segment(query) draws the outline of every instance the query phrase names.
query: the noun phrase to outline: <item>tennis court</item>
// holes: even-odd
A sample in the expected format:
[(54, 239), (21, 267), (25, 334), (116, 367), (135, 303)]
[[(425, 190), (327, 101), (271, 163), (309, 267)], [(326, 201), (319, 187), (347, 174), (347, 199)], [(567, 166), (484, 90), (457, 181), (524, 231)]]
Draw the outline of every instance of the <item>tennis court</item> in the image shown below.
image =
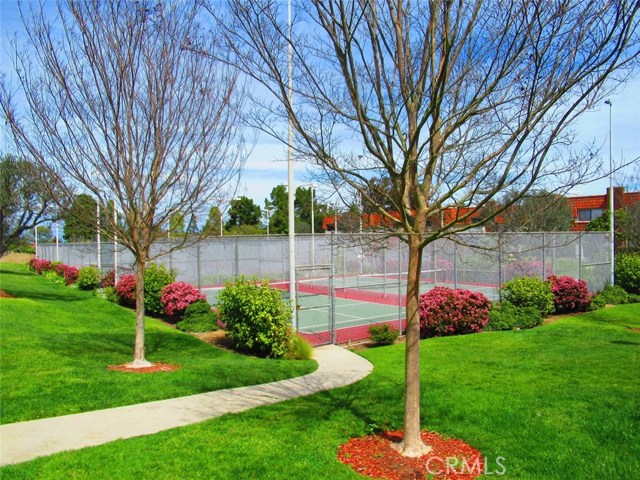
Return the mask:
[[(371, 325), (386, 323), (403, 332), (406, 325), (405, 314), (407, 277), (404, 273), (389, 274), (372, 274), (335, 277), (331, 273), (330, 266), (298, 267), (296, 284), (297, 296), (296, 316), (298, 331), (314, 345), (333, 343), (344, 343), (365, 339), (369, 336), (368, 330)], [(491, 298), (497, 298), (496, 285), (457, 285), (436, 281), (438, 274), (442, 275), (445, 271), (426, 270), (421, 273), (421, 293), (426, 293), (437, 285), (479, 291)], [(221, 287), (201, 289), (211, 304), (215, 304)], [(271, 282), (271, 287), (281, 290), (285, 299), (289, 299), (289, 282)]]
[(298, 297), (297, 320), (299, 333), (308, 339), (314, 345), (329, 343), (346, 343), (350, 341), (360, 340), (369, 336), (368, 331), (369, 326), (373, 324), (388, 323), (397, 329), (404, 329), (405, 309), (401, 307), (320, 295), (309, 296), (301, 293)]

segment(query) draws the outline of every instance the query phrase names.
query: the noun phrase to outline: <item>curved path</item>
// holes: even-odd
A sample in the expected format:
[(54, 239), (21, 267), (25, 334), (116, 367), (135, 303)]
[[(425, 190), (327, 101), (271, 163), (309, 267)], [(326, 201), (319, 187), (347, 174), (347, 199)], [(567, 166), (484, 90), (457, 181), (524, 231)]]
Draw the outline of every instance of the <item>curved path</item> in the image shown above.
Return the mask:
[(308, 375), (271, 383), (217, 391), (177, 398), (103, 410), (10, 424), (0, 426), (0, 466), (22, 462), (63, 451), (72, 450), (98, 445), (117, 440), (152, 434), (165, 430), (197, 423), (229, 413), (238, 413), (258, 406), (271, 404), (351, 384), (365, 377), (372, 371), (373, 367), (367, 360), (343, 348), (332, 345), (314, 348), (314, 358), (318, 363), (318, 369)]

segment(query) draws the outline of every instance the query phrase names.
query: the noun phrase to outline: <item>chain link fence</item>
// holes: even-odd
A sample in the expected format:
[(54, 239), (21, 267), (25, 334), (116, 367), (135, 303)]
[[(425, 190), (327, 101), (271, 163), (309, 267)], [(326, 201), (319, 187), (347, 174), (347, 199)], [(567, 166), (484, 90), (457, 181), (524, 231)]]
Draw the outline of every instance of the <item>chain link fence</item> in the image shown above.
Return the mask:
[[(437, 285), (480, 291), (494, 301), (502, 298), (502, 285), (514, 277), (531, 276), (543, 279), (551, 275), (568, 275), (585, 280), (592, 292), (600, 291), (610, 279), (609, 235), (602, 232), (564, 232), (560, 233), (467, 233), (429, 243), (423, 251), (421, 281), (421, 291), (427, 291)], [(311, 274), (300, 280), (301, 299), (317, 285), (331, 285), (330, 293), (327, 288), (316, 290), (337, 299), (331, 307), (332, 324), (336, 330), (328, 336), (339, 343), (368, 337), (368, 326), (375, 323), (389, 323), (401, 329), (403, 324), (408, 256), (407, 244), (397, 238), (376, 234), (323, 234), (296, 236), (296, 267), (330, 266), (330, 274)], [(288, 236), (273, 236), (211, 237), (179, 250), (170, 251), (179, 242), (167, 240), (154, 245), (153, 254), (158, 256), (155, 261), (175, 271), (177, 280), (193, 284), (203, 291), (211, 303), (216, 302), (218, 292), (226, 282), (242, 275), (270, 280), (275, 287), (288, 292), (289, 279)], [(103, 271), (116, 270), (118, 276), (132, 272), (134, 267), (133, 255), (125, 249), (112, 243), (102, 243), (99, 250), (96, 243), (38, 244), (38, 257), (79, 267), (89, 265), (100, 266)], [(298, 304), (298, 312), (319, 310)]]

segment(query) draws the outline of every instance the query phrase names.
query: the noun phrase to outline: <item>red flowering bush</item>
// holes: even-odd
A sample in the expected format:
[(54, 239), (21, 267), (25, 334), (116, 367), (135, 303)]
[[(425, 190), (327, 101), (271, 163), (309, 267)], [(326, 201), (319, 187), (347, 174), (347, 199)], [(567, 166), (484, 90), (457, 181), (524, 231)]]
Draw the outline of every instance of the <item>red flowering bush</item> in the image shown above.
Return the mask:
[(131, 306), (135, 305), (135, 300), (136, 282), (134, 274), (126, 274), (121, 277), (116, 287), (116, 292), (120, 299), (123, 304)]
[(62, 275), (65, 280), (66, 285), (71, 285), (76, 283), (78, 279), (79, 272), (78, 268), (74, 267), (75, 266), (62, 265)]
[(60, 263), (52, 264), (52, 270), (61, 277), (64, 278), (66, 285), (71, 285), (77, 282), (78, 278), (79, 272), (78, 268)]
[(436, 287), (430, 291), (420, 296), (420, 303), (419, 307), (421, 338), (481, 332), (488, 321), (491, 302), (484, 294), (463, 289), (453, 289), (445, 287)]
[(547, 279), (552, 285), (552, 290), (554, 297), (554, 304), (556, 312), (561, 313), (579, 312), (588, 310), (591, 300), (591, 296), (587, 285), (584, 280), (578, 280), (570, 276), (551, 276)]
[(104, 275), (100, 281), (98, 287), (101, 288), (114, 287), (115, 285), (115, 271), (111, 270)]
[(42, 259), (34, 258), (29, 261), (29, 268), (37, 273), (41, 275), (45, 271), (51, 270), (52, 266), (50, 261)]
[(206, 298), (196, 287), (184, 282), (175, 282), (165, 286), (162, 290), (161, 301), (164, 311), (168, 315), (176, 315), (181, 316), (187, 307), (199, 300), (206, 300)]

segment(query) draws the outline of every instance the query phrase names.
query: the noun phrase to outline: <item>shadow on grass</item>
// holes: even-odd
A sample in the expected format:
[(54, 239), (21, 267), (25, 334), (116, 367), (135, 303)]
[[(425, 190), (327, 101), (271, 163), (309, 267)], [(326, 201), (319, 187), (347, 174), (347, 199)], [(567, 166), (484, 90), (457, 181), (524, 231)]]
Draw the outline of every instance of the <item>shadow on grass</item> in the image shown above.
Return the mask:
[[(111, 357), (122, 356), (128, 358), (133, 355), (135, 336), (135, 331), (132, 327), (130, 333), (120, 332), (98, 334), (94, 332), (85, 332), (71, 333), (57, 336), (55, 341), (42, 346), (57, 356), (74, 357), (80, 357), (95, 356), (98, 351), (101, 357)], [(147, 356), (160, 355), (174, 356), (178, 354), (183, 357), (191, 351), (195, 354), (203, 355), (202, 347), (206, 347), (205, 343), (201, 345), (198, 340), (182, 336), (172, 332), (145, 332), (145, 352)], [(218, 350), (211, 346), (212, 355)]]
[(5, 275), (26, 276), (30, 276), (34, 274), (28, 271), (17, 271), (5, 268), (1, 267), (0, 265), (0, 275)]

